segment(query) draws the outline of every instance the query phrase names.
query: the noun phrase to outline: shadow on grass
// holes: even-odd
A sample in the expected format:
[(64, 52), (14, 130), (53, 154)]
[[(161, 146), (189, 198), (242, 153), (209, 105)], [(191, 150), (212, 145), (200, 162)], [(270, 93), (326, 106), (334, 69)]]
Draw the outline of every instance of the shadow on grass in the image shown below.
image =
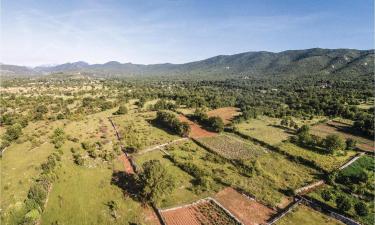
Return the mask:
[(156, 128), (163, 130), (169, 134), (172, 135), (178, 135), (166, 127), (161, 125), (158, 123), (157, 122), (155, 119), (149, 119), (147, 120), (146, 120), (149, 124)]
[(142, 200), (140, 196), (140, 187), (134, 174), (129, 174), (123, 171), (114, 171), (112, 175), (111, 184), (117, 186), (122, 189), (123, 193), (131, 198), (136, 201), (143, 202), (140, 200)]

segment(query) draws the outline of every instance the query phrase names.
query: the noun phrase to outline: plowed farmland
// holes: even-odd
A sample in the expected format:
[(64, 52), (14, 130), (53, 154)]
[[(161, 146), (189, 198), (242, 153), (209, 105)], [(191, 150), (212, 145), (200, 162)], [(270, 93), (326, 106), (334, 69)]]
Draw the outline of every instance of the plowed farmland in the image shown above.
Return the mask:
[(243, 224), (248, 225), (265, 224), (272, 215), (276, 213), (275, 211), (259, 203), (253, 199), (251, 199), (243, 195), (232, 188), (226, 188), (215, 195), (215, 199), (241, 221)]
[(161, 214), (167, 225), (223, 225), (240, 224), (230, 216), (221, 208), (211, 200), (201, 200), (201, 201), (182, 207), (161, 211)]
[(255, 158), (260, 155), (266, 152), (265, 148), (261, 146), (248, 141), (243, 140), (238, 137), (235, 137), (224, 134), (225, 135), (221, 135), (213, 137), (206, 137), (196, 140), (203, 145), (216, 152), (226, 158), (231, 159), (244, 159)]

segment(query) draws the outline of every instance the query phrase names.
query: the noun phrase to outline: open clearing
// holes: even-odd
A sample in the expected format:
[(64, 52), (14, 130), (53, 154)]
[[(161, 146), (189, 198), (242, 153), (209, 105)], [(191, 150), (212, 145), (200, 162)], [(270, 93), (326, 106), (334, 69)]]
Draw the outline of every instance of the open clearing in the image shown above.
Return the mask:
[(279, 119), (262, 116), (257, 119), (251, 119), (245, 122), (239, 123), (241, 124), (236, 124), (236, 129), (241, 133), (257, 139), (265, 142), (271, 145), (275, 145), (280, 143), (285, 140), (292, 135), (283, 129), (276, 126), (280, 124)]
[(136, 148), (140, 150), (146, 148), (166, 143), (176, 139), (181, 138), (179, 136), (172, 134), (151, 124), (151, 120), (156, 117), (156, 112), (151, 112), (149, 113), (144, 113), (130, 114), (113, 117), (113, 120), (119, 130), (120, 135), (122, 143), (126, 146), (131, 146)]
[(173, 175), (177, 183), (176, 188), (173, 192), (164, 198), (160, 204), (159, 207), (163, 208), (168, 207), (189, 203), (208, 196), (213, 193), (205, 192), (201, 193), (198, 195), (192, 190), (193, 186), (192, 182), (193, 182), (194, 177), (193, 177), (176, 166), (168, 159), (167, 159), (165, 154), (160, 151), (152, 151), (154, 152), (149, 152), (145, 154), (135, 156), (135, 160), (138, 166), (141, 167), (143, 163), (144, 163), (150, 160), (159, 160), (164, 167)]
[(203, 225), (201, 224), (210, 225), (234, 225), (239, 224), (231, 217), (221, 208), (211, 200), (201, 200), (193, 204), (172, 209), (162, 210), (161, 214), (167, 225)]
[(225, 125), (230, 123), (234, 117), (241, 114), (240, 111), (240, 109), (235, 107), (222, 107), (224, 108), (219, 108), (214, 110), (208, 111), (207, 114), (209, 117), (216, 116), (222, 118)]
[(284, 217), (277, 221), (276, 224), (277, 225), (319, 225), (323, 224), (328, 225), (344, 225), (344, 224), (337, 220), (327, 216), (304, 205), (300, 205), (294, 209)]
[(208, 131), (204, 129), (199, 125), (193, 122), (183, 115), (180, 114), (178, 117), (181, 122), (187, 122), (189, 125), (191, 129), (190, 134), (189, 132), (189, 137), (195, 138), (206, 137), (210, 137), (218, 135), (216, 134), (218, 133)]
[(329, 122), (317, 125), (312, 127), (311, 132), (313, 134), (322, 137), (324, 137), (330, 134), (337, 134), (342, 136), (346, 138), (351, 138), (357, 141), (357, 147), (363, 150), (368, 151), (374, 151), (374, 141), (370, 139), (349, 133), (351, 129), (349, 125), (336, 121), (329, 121)]
[(249, 158), (255, 159), (260, 155), (265, 153), (266, 149), (259, 145), (257, 145), (252, 142), (240, 139), (240, 138), (225, 134), (212, 137), (206, 137), (197, 139), (198, 142), (226, 158), (231, 159), (251, 159)]
[(265, 224), (272, 215), (276, 213), (276, 211), (269, 208), (261, 204), (254, 200), (249, 198), (238, 192), (232, 188), (226, 188), (216, 194), (214, 198), (223, 206), (228, 210), (245, 225), (250, 225)]
[(297, 156), (312, 161), (318, 166), (324, 170), (329, 172), (339, 168), (341, 166), (357, 153), (353, 152), (355, 151), (346, 151), (346, 155), (338, 155), (326, 154), (322, 153), (312, 150), (303, 148), (292, 143), (288, 142), (284, 143), (279, 146), (281, 150), (291, 155)]
[(281, 155), (273, 152), (266, 153), (253, 160), (245, 160), (242, 162), (252, 169), (248, 170), (244, 170), (240, 166), (232, 164), (225, 159), (208, 151), (191, 141), (187, 141), (178, 145), (169, 146), (167, 149), (173, 159), (177, 164), (188, 165), (193, 165), (208, 174), (215, 180), (232, 187), (237, 188), (255, 196), (257, 200), (259, 200), (273, 207), (278, 206), (281, 202), (286, 205), (285, 196), (279, 191), (290, 188), (295, 189), (315, 181), (320, 174), (319, 172), (308, 167), (297, 163), (292, 162)]

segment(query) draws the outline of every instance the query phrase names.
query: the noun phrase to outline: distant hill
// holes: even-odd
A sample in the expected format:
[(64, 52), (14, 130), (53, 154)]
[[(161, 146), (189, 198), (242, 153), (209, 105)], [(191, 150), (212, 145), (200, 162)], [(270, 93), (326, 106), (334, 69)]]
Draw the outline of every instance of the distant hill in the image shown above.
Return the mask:
[(157, 76), (169, 76), (200, 77), (254, 77), (279, 76), (296, 77), (306, 75), (331, 75), (329, 74), (342, 75), (348, 74), (355, 75), (371, 75), (374, 70), (374, 50), (328, 49), (313, 48), (315, 49), (297, 50), (290, 50), (277, 53), (261, 51), (262, 52), (249, 52), (232, 55), (221, 55), (199, 61), (182, 64), (157, 64), (147, 65), (127, 63), (121, 63), (114, 61), (108, 62), (104, 64), (94, 64), (90, 65), (85, 62), (68, 63), (50, 67), (39, 67), (31, 68), (6, 65), (2, 65), (1, 70), (6, 70), (15, 74), (22, 73), (26, 75), (47, 74), (60, 72), (69, 73), (83, 73), (101, 77), (113, 76), (120, 77)]

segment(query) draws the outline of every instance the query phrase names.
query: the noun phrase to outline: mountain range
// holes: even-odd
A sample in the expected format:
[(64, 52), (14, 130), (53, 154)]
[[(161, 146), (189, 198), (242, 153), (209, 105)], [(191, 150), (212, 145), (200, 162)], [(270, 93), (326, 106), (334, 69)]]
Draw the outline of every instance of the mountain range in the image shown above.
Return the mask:
[(2, 76), (10, 76), (14, 75), (23, 76), (31, 76), (46, 75), (55, 73), (80, 74), (84, 74), (101, 77), (126, 77), (149, 76), (176, 76), (199, 77), (205, 76), (222, 77), (250, 76), (254, 77), (267, 76), (292, 76), (321, 74), (326, 75), (332, 74), (339, 75), (345, 74), (360, 75), (372, 75), (374, 71), (374, 50), (334, 49), (328, 49), (312, 48), (314, 49), (296, 50), (290, 50), (277, 53), (264, 51), (254, 52), (248, 52), (231, 55), (221, 55), (198, 61), (181, 64), (170, 64), (172, 63), (146, 65), (142, 64), (123, 63), (112, 61), (102, 64), (91, 64), (81, 61), (52, 66), (40, 66), (32, 68), (23, 66), (0, 64), (0, 71)]

